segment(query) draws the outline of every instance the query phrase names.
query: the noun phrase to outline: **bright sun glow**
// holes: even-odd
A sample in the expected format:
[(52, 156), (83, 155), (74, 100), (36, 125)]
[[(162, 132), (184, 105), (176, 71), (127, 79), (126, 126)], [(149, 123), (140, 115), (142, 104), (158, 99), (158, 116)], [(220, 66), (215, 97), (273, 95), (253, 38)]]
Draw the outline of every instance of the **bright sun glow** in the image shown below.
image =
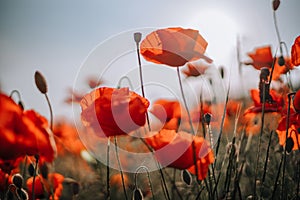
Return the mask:
[(194, 18), (195, 19), (192, 25), (197, 28), (202, 36), (207, 40), (208, 44), (207, 51), (206, 50), (207, 55), (211, 57), (216, 65), (231, 65), (232, 63), (235, 47), (236, 42), (238, 33), (237, 25), (235, 24), (234, 20), (224, 13), (216, 10), (212, 10), (210, 11), (202, 11), (197, 14)]

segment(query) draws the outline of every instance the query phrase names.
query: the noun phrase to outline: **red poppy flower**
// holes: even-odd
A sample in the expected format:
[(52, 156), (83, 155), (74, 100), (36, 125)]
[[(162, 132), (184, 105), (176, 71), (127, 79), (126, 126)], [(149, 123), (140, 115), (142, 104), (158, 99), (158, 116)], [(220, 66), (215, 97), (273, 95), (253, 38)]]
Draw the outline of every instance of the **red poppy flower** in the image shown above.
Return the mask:
[(295, 66), (299, 66), (300, 64), (300, 36), (298, 36), (295, 40), (293, 46), (292, 44), (291, 55), (291, 63)]
[(207, 45), (207, 43), (197, 30), (177, 28), (169, 28), (161, 29), (154, 31), (146, 36), (146, 37), (141, 43), (140, 48), (140, 52), (143, 57), (147, 60), (159, 64), (165, 64), (174, 67), (183, 66), (185, 63), (203, 58), (209, 62), (213, 62), (210, 59), (203, 55), (205, 52)]
[(0, 159), (0, 171), (2, 171), (8, 174), (12, 174), (10, 173), (14, 170), (18, 170), (17, 169), (19, 165), (23, 159), (24, 158), (20, 157), (15, 159), (9, 160), (4, 160)]
[(153, 103), (153, 106), (150, 112), (160, 120), (164, 124), (163, 128), (166, 129), (177, 130), (180, 124), (181, 118), (182, 118), (181, 107), (180, 103), (177, 101), (168, 100), (164, 99), (159, 99)]
[(74, 125), (64, 120), (61, 120), (57, 123), (56, 123), (53, 129), (53, 134), (56, 136), (55, 139), (57, 146), (58, 155), (63, 155), (66, 153), (71, 153), (76, 155), (80, 155), (81, 151), (86, 149), (85, 148), (80, 139), (76, 128)]
[(103, 84), (103, 80), (100, 80), (99, 78), (92, 76), (90, 76), (87, 80), (88, 84), (91, 89), (93, 89)]
[(4, 160), (12, 160), (25, 155), (34, 155), (38, 154), (42, 160), (50, 162), (54, 159), (56, 151), (55, 143), (50, 130), (46, 119), (34, 111), (32, 110), (27, 111), (23, 112), (23, 110), (10, 98), (4, 94), (0, 94), (0, 147), (1, 145), (0, 154), (0, 158)]
[[(298, 90), (295, 95), (294, 98), (293, 103), (294, 111), (292, 108), (290, 111), (289, 122), (288, 133), (288, 137), (292, 137), (292, 138), (294, 142), (294, 146), (292, 150), (296, 150), (299, 149), (298, 144), (299, 142), (300, 144), (300, 133), (298, 132), (300, 129), (300, 90)], [(279, 137), (279, 141), (280, 145), (285, 145), (286, 139), (286, 132), (287, 126), (286, 128), (287, 115), (284, 115), (279, 122), (277, 130), (277, 133)]]
[[(264, 46), (266, 47), (261, 47), (256, 49), (254, 53), (248, 53), (248, 55), (252, 60), (252, 62), (244, 62), (244, 64), (248, 65), (252, 65), (255, 69), (260, 70), (261, 70), (261, 68), (265, 67), (269, 68), (270, 73), (271, 72), (273, 61), (272, 53), (271, 48), (270, 46)], [(279, 65), (278, 62), (279, 57), (276, 57), (275, 60), (273, 73), (272, 78), (272, 80), (277, 80), (279, 79), (281, 74), (284, 74), (288, 72), (289, 70), (293, 69), (293, 65), (294, 66), (291, 61), (290, 58), (286, 57), (284, 59), (284, 65)]]
[(82, 99), (84, 95), (81, 94), (72, 90), (73, 89), (69, 89), (68, 91), (68, 95), (64, 101), (65, 103), (70, 104), (74, 102), (75, 103), (80, 103), (80, 102)]
[(103, 136), (102, 133), (107, 136), (123, 135), (137, 129), (145, 124), (147, 108), (149, 107), (149, 101), (135, 93), (126, 88), (115, 89), (115, 88), (102, 87), (97, 89), (86, 95), (85, 95), (80, 104), (82, 109), (81, 118), (84, 125), (88, 127), (92, 127), (95, 132), (99, 134), (99, 136)]
[(266, 47), (262, 47), (255, 49), (255, 50), (254, 54), (253, 52), (248, 53), (248, 55), (252, 60), (252, 62), (245, 62), (246, 65), (252, 65), (255, 69), (259, 70), (264, 67), (271, 67), (273, 62), (273, 58), (271, 48), (270, 46), (264, 46)]
[[(288, 138), (290, 137), (293, 139), (294, 145), (292, 149), (293, 150), (297, 150), (299, 149), (300, 141), (300, 135), (298, 131), (300, 130), (300, 114), (292, 114), (290, 117), (289, 122), (290, 124), (288, 128)], [(279, 144), (283, 146), (285, 145), (286, 141), (286, 116), (282, 117), (279, 123), (278, 127), (276, 131), (278, 135), (279, 139)]]
[[(50, 199), (52, 199), (51, 190), (53, 190), (54, 199), (59, 199), (62, 193), (63, 187), (64, 176), (58, 173), (49, 173), (47, 179), (46, 179), (39, 175), (35, 178), (34, 186), (35, 197), (38, 198), (44, 198), (45, 193), (49, 195)], [(32, 199), (32, 191), (33, 177), (29, 177), (31, 178), (28, 178), (26, 183), (28, 191), (29, 198)]]
[[(273, 102), (266, 102), (265, 105), (265, 109), (264, 111), (265, 113), (270, 112), (280, 112), (282, 109), (284, 105), (284, 101), (281, 95), (277, 94), (278, 93), (274, 90), (270, 90), (270, 95), (272, 96)], [(248, 113), (257, 113), (262, 112), (262, 104), (260, 99), (259, 90), (253, 89), (251, 90), (250, 90), (252, 101), (253, 99), (254, 104), (255, 105), (249, 108), (245, 111), (244, 115)]]
[(208, 166), (213, 163), (214, 159), (213, 153), (209, 146), (208, 142), (202, 137), (192, 135), (186, 132), (176, 132), (173, 130), (169, 130), (163, 129), (151, 137), (146, 138), (146, 142), (155, 150), (155, 155), (162, 166), (166, 166), (175, 168), (180, 169), (188, 169), (194, 165), (194, 158), (192, 143), (193, 141), (196, 147), (195, 151), (197, 159), (198, 169), (201, 175), (202, 176), (198, 178), (204, 179), (208, 171)]
[(187, 69), (182, 70), (182, 71), (187, 77), (191, 77), (192, 76), (196, 77), (205, 73), (205, 72), (208, 68), (208, 65), (197, 63), (187, 63)]
[[(285, 62), (286, 63), (282, 66), (279, 65), (278, 62), (279, 57), (277, 57), (275, 62), (274, 69), (272, 77), (272, 80), (278, 80), (280, 77), (280, 75), (285, 74), (290, 70), (294, 68), (294, 66), (291, 62), (291, 59), (287, 57), (284, 58)], [(271, 66), (270, 68), (270, 73), (271, 71)]]

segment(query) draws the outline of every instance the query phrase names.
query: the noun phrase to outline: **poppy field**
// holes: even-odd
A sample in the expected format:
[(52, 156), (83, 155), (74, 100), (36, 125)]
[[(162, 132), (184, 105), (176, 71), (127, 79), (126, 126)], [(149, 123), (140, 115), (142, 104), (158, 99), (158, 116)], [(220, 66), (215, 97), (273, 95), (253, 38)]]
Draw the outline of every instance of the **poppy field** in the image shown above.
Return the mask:
[[(237, 98), (229, 98), (231, 74), (227, 68), (214, 66), (214, 59), (206, 54), (208, 43), (197, 29), (178, 27), (167, 27), (149, 31), (135, 31), (131, 33), (132, 53), (137, 64), (136, 70), (117, 78), (117, 83), (108, 84), (111, 64), (101, 76), (85, 77), (85, 91), (80, 91), (75, 85), (65, 96), (65, 105), (74, 111), (74, 120), (67, 117), (56, 117), (52, 109), (51, 100), (56, 96), (50, 96), (51, 86), (48, 81), (47, 74), (38, 70), (32, 75), (36, 88), (44, 98), (49, 110), (49, 116), (43, 116), (33, 108), (27, 109), (26, 103), (22, 98), (22, 91), (0, 91), (0, 200), (55, 199), (67, 200), (72, 199), (131, 199), (135, 200), (148, 199), (186, 200), (207, 199), (291, 199), (300, 200), (300, 87), (295, 85), (292, 74), (300, 64), (300, 36), (293, 38), (294, 44), (289, 48), (280, 38), (280, 33), (274, 17), (274, 23), (278, 40), (278, 48), (273, 51), (271, 45), (254, 46), (247, 53), (248, 60), (238, 60), (239, 75), (244, 67), (257, 73), (257, 87), (246, 91), (247, 95)], [(165, 96), (150, 90), (149, 82), (158, 88), (164, 84), (163, 79), (168, 75), (172, 75), (172, 85), (164, 87), (170, 94)], [(280, 0), (272, 0), (273, 16), (280, 6)], [(146, 74), (150, 72), (149, 66), (156, 74), (152, 81)], [(114, 79), (118, 76), (118, 72), (113, 70)], [(241, 85), (251, 81), (245, 79)], [(93, 63), (86, 60), (86, 65)]]

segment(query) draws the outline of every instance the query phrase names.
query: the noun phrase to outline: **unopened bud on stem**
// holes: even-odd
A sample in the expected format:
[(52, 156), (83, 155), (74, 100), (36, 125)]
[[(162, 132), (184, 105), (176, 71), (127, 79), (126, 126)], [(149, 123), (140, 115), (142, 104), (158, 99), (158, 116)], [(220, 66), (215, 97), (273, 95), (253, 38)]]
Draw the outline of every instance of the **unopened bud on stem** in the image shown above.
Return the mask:
[(43, 75), (38, 71), (36, 71), (34, 76), (35, 80), (35, 83), (37, 87), (41, 93), (46, 94), (48, 91), (47, 84), (45, 79)]

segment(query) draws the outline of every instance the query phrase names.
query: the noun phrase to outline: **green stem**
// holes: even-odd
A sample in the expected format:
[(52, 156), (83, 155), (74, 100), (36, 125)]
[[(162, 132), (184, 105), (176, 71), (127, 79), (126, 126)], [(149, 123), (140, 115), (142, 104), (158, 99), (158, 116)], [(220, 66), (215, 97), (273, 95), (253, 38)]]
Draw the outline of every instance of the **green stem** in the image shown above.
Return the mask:
[(256, 197), (256, 182), (258, 170), (259, 162), (260, 153), (261, 145), (261, 140), (263, 132), (264, 126), (264, 121), (265, 109), (265, 105), (266, 87), (265, 82), (262, 82), (263, 86), (263, 90), (262, 109), (261, 128), (260, 131), (258, 147), (256, 159), (256, 165), (254, 177), (254, 187), (253, 192), (255, 199)]
[(263, 174), (261, 184), (261, 194), (263, 194), (264, 188), (264, 183), (267, 170), (267, 166), (269, 158), (269, 152), (271, 144), (271, 142), (273, 131), (271, 131), (268, 144), (267, 150), (266, 157), (264, 165)]
[[(184, 105), (187, 112), (189, 122), (191, 130), (193, 136), (197, 135), (196, 134), (194, 130), (190, 114), (187, 104), (183, 89), (180, 73), (179, 67), (177, 67), (177, 73), (180, 89)], [(196, 147), (193, 139), (192, 145), (194, 166), (195, 166), (195, 172), (197, 180), (198, 183), (198, 173), (199, 172), (197, 162)]]
[(52, 132), (53, 130), (53, 112), (51, 104), (48, 96), (47, 93), (45, 93), (45, 97), (49, 108), (50, 114), (50, 128)]
[(137, 188), (137, 175), (141, 169), (145, 169), (146, 173), (147, 173), (147, 177), (149, 181), (149, 186), (151, 191), (152, 197), (153, 200), (155, 200), (154, 191), (153, 193), (154, 189), (153, 191), (153, 185), (151, 180), (149, 171), (147, 167), (145, 166), (139, 166), (136, 171), (135, 174), (135, 179), (134, 177), (135, 181), (135, 188)]
[[(138, 49), (136, 49), (138, 61), (139, 69), (140, 84), (141, 84), (142, 95), (145, 99), (144, 85), (143, 80), (142, 68), (140, 55), (139, 50), (139, 41), (136, 41), (136, 48)], [(149, 132), (150, 130), (151, 132), (151, 129), (149, 117), (148, 112), (146, 112), (146, 118)]]
[(39, 160), (39, 156), (35, 156), (36, 160), (36, 163), (34, 169), (33, 177), (32, 190), (32, 199), (35, 200), (35, 181), (37, 169)]
[[(281, 199), (287, 199), (285, 198), (284, 197), (284, 193), (285, 193), (284, 189), (285, 185), (285, 176), (286, 160), (286, 146), (284, 146), (283, 164), (282, 183), (281, 194)], [(290, 112), (291, 99), (292, 95), (296, 94), (294, 93), (289, 93), (288, 96), (288, 106), (287, 110), (286, 125), (286, 138), (285, 136), (286, 140), (288, 138), (288, 134), (289, 124), (290, 126), (289, 122)]]
[(142, 138), (140, 138), (140, 139), (146, 146), (153, 156), (156, 162), (156, 164), (158, 168), (162, 179), (163, 189), (166, 193), (166, 198), (169, 200), (170, 200), (170, 198), (166, 183), (165, 178), (163, 173), (162, 168), (160, 164), (155, 157), (154, 151), (152, 147), (147, 144), (149, 143), (145, 143), (147, 142)]
[(118, 154), (118, 152), (117, 139), (115, 135), (114, 138), (115, 146), (116, 156), (117, 160), (120, 171), (122, 181), (122, 185), (125, 197), (126, 200), (128, 200), (127, 194), (125, 186), (124, 178), (122, 169), (120, 161)]
[(109, 200), (110, 198), (110, 176), (109, 178), (110, 174), (109, 176), (110, 172), (109, 162), (110, 156), (109, 157), (110, 145), (110, 137), (108, 137), (107, 150), (107, 157), (106, 170), (107, 168), (106, 172), (107, 170), (106, 177), (106, 187), (107, 185), (106, 191), (107, 191), (106, 195), (106, 199)]

